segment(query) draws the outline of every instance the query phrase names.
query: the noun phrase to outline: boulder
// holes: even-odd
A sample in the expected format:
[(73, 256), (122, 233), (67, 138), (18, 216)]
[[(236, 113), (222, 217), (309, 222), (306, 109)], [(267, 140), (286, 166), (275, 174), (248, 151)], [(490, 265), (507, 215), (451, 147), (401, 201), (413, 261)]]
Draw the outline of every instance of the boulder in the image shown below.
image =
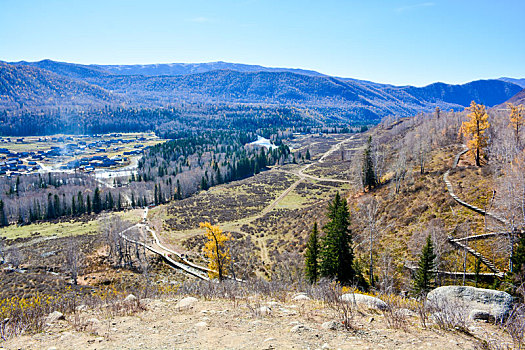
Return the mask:
[[(471, 312), (475, 310), (485, 312), (491, 317), (499, 321), (506, 319), (511, 311), (513, 306), (514, 298), (508, 293), (501, 291), (464, 286), (444, 286), (432, 290), (427, 296), (428, 301), (435, 304), (436, 307), (441, 308), (447, 303), (451, 303), (453, 305), (462, 304), (462, 308), (466, 314), (465, 317), (469, 316)], [(481, 317), (481, 313), (476, 316), (474, 313), (473, 316)]]
[(257, 309), (259, 315), (267, 315), (271, 314), (272, 311), (270, 307), (266, 306), (262, 306)]
[(342, 329), (343, 327), (342, 323), (332, 320), (330, 321), (324, 322), (321, 327), (324, 329), (329, 330), (335, 330)]
[(88, 307), (84, 304), (82, 304), (78, 306), (74, 309), (79, 312), (86, 311), (88, 310)]
[(51, 324), (59, 320), (65, 320), (65, 316), (60, 312), (58, 311), (54, 311), (48, 315), (45, 322)]
[(294, 301), (305, 301), (310, 300), (312, 299), (305, 294), (298, 294), (292, 297), (293, 302)]
[(93, 328), (97, 328), (101, 325), (101, 321), (96, 318), (90, 318), (86, 320), (86, 324)]
[(381, 310), (386, 310), (387, 306), (385, 302), (378, 298), (366, 295), (354, 293), (348, 293), (341, 296), (341, 300), (348, 302), (354, 302), (358, 305), (362, 305), (366, 307), (372, 309)]
[(290, 331), (292, 333), (301, 333), (301, 332), (309, 330), (307, 327), (301, 324), (299, 324), (294, 326), (293, 326)]
[(129, 294), (124, 300), (125, 303), (132, 303), (137, 301), (137, 297), (135, 295), (131, 294)]
[(176, 305), (177, 308), (189, 308), (193, 306), (197, 301), (198, 303), (198, 299), (193, 297), (188, 297), (181, 299)]

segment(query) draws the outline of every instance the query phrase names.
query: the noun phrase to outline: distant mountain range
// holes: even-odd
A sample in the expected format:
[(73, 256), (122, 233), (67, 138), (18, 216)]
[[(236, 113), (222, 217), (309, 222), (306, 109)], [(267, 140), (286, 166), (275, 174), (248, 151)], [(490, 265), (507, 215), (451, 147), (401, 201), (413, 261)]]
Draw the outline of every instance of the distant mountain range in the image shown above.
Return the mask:
[(37, 62), (0, 63), (0, 108), (6, 110), (37, 109), (58, 107), (83, 108), (90, 107), (97, 108), (104, 105), (159, 106), (182, 103), (226, 103), (281, 104), (317, 108), (333, 107), (345, 109), (346, 114), (375, 119), (390, 115), (408, 116), (421, 112), (431, 111), (437, 107), (444, 109), (464, 109), (472, 100), (491, 106), (503, 103), (522, 90), (517, 81), (504, 81), (509, 78), (475, 81), (460, 85), (436, 83), (424, 87), (396, 86), (344, 78), (329, 77), (318, 72), (298, 69), (276, 68), (221, 62), (193, 64), (119, 65), (84, 65), (44, 60)]
[(506, 77), (503, 77), (498, 79), (501, 80), (515, 84), (520, 86), (523, 88), (525, 88), (525, 78), (519, 79), (510, 78)]

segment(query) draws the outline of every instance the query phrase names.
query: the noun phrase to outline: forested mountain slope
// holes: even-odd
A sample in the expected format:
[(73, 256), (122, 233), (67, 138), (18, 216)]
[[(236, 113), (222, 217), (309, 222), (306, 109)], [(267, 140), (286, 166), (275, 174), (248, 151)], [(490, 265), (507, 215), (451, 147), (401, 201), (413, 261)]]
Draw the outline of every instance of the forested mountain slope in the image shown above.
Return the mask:
[(47, 70), (26, 66), (14, 66), (0, 62), (0, 110), (5, 110), (55, 108), (80, 107), (84, 108), (89, 107), (102, 107), (108, 104), (114, 104), (124, 101), (121, 97), (115, 95), (101, 87), (53, 73)]
[(519, 105), (520, 104), (525, 104), (525, 89), (515, 95), (510, 99), (506, 102)]
[[(400, 87), (363, 81), (281, 71), (262, 71), (212, 70), (201, 73), (178, 75), (149, 76), (143, 75), (114, 75), (102, 66), (88, 66), (45, 60), (33, 63), (19, 62), (14, 65), (2, 64), (0, 75), (5, 82), (1, 103), (4, 109), (39, 108), (50, 107), (57, 97), (68, 105), (82, 107), (91, 104), (95, 107), (102, 103), (111, 105), (125, 101), (133, 106), (162, 106), (172, 103), (240, 103), (283, 104), (304, 107), (329, 107), (344, 108), (349, 116), (354, 115), (376, 120), (388, 115), (407, 116), (430, 111), (438, 107), (442, 109), (462, 109), (473, 100), (491, 106), (503, 103), (522, 89), (517, 85), (497, 80), (481, 80), (462, 85), (432, 84), (422, 88), (408, 86)], [(81, 94), (79, 103), (70, 97)], [(8, 78), (14, 71), (18, 75), (17, 79)], [(45, 90), (42, 85), (53, 87)], [(213, 67), (230, 66), (220, 64)], [(247, 70), (243, 65), (239, 65), (242, 69)]]

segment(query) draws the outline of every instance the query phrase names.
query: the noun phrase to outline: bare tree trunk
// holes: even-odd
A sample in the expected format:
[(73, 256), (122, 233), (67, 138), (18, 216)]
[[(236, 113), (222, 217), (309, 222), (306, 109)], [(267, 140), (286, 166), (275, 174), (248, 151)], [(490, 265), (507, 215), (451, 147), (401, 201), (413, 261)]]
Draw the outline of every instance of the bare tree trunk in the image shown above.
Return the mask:
[[(465, 283), (466, 276), (467, 262), (467, 252), (468, 251), (464, 250), (463, 268), (463, 273), (462, 284), (464, 287)], [(468, 243), (465, 243), (466, 246), (468, 246)]]
[(66, 263), (70, 273), (70, 276), (72, 280), (74, 285), (78, 285), (78, 277), (81, 266), (83, 259), (83, 257), (78, 244), (74, 237), (69, 237), (66, 248)]

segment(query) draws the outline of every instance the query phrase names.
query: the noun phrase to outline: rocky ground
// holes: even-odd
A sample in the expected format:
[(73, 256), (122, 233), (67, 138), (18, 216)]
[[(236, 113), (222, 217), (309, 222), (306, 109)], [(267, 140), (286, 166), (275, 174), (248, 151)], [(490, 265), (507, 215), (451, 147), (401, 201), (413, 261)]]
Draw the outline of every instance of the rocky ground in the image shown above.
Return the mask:
[(0, 349), (221, 349), (441, 349), (478, 349), (482, 339), (496, 340), (502, 347), (508, 340), (495, 326), (482, 322), (474, 322), (468, 327), (471, 334), (438, 330), (435, 326), (421, 327), (417, 313), (408, 313), (404, 327), (395, 328), (389, 327), (384, 315), (375, 310), (361, 308), (353, 313), (352, 330), (344, 329), (335, 310), (322, 302), (311, 300), (290, 300), (286, 302), (259, 299), (255, 297), (238, 300), (206, 300), (182, 297), (175, 299), (145, 299), (140, 302), (146, 310), (126, 316), (113, 316), (103, 311), (82, 310), (75, 315), (68, 315), (63, 319), (56, 317), (49, 318), (45, 331), (35, 335), (22, 335), (0, 344)]

